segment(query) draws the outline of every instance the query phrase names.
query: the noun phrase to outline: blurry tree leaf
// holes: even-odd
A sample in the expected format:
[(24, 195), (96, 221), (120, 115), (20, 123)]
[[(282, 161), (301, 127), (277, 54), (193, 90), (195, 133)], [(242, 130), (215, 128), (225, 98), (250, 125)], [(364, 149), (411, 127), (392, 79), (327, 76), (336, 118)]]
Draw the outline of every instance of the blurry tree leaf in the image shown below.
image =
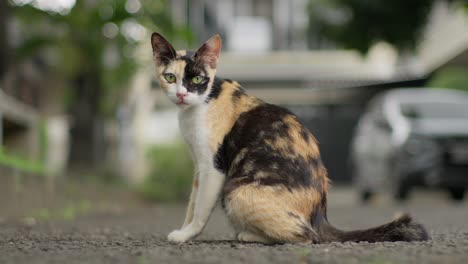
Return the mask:
[[(168, 9), (170, 2), (165, 0), (140, 0), (142, 8), (129, 13), (126, 8), (127, 0), (96, 0), (94, 1), (77, 1), (71, 10), (66, 15), (37, 9), (29, 4), (17, 6), (10, 2), (11, 11), (17, 20), (20, 33), (21, 43), (15, 51), (16, 61), (24, 60), (38, 56), (45, 56), (48, 63), (55, 69), (56, 73), (69, 82), (69, 89), (66, 93), (66, 101), (73, 120), (72, 136), (72, 159), (74, 153), (81, 153), (83, 159), (90, 158), (96, 143), (94, 139), (99, 120), (115, 116), (115, 110), (134, 73), (138, 70), (136, 58), (132, 55), (140, 43), (135, 39), (125, 35), (125, 27), (143, 25), (150, 31), (158, 31), (162, 33), (169, 39), (182, 39), (189, 41), (193, 38), (185, 25), (174, 25)], [(149, 31), (141, 41), (149, 41)], [(76, 145), (80, 150), (73, 150)], [(103, 157), (96, 155), (99, 159)]]
[(21, 61), (22, 60), (29, 58), (38, 53), (37, 52), (37, 51), (57, 41), (56, 39), (44, 36), (35, 36), (26, 40), (17, 47), (15, 53), (17, 59)]
[[(356, 49), (365, 54), (373, 44), (379, 41), (385, 41), (393, 45), (400, 51), (406, 51), (415, 49), (421, 37), (422, 31), (435, 0), (394, 0), (390, 1), (386, 0), (310, 0), (308, 9), (309, 17), (309, 24), (308, 31), (312, 44), (320, 49), (321, 43), (335, 43), (345, 48)], [(453, 2), (453, 0), (445, 0), (449, 2)], [(460, 0), (460, 4), (466, 2)]]
[(459, 90), (468, 91), (468, 74), (467, 70), (463, 68), (452, 67), (448, 68), (438, 71), (435, 75), (428, 83), (428, 87), (441, 88), (455, 89)]

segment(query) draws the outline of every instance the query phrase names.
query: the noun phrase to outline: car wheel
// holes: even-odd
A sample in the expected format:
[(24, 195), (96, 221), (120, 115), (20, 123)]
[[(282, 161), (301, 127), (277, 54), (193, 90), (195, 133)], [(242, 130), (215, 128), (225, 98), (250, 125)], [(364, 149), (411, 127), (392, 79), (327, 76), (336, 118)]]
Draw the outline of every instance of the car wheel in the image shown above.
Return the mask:
[(362, 190), (360, 193), (360, 198), (361, 202), (365, 203), (369, 203), (372, 198), (373, 198), (375, 194), (372, 191), (368, 190)]
[(452, 199), (456, 201), (462, 201), (464, 199), (465, 189), (466, 188), (459, 188), (455, 187), (453, 188), (449, 188), (449, 192)]

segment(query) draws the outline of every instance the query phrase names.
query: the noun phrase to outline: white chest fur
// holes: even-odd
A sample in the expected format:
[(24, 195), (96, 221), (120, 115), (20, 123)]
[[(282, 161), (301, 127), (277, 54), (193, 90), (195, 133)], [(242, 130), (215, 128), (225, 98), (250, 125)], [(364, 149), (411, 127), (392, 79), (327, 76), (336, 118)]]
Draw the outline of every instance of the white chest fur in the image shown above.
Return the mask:
[(193, 160), (198, 170), (202, 170), (211, 169), (213, 166), (213, 154), (209, 146), (209, 131), (206, 120), (206, 116), (207, 106), (202, 105), (183, 110), (179, 114), (179, 126), (184, 139), (190, 148)]

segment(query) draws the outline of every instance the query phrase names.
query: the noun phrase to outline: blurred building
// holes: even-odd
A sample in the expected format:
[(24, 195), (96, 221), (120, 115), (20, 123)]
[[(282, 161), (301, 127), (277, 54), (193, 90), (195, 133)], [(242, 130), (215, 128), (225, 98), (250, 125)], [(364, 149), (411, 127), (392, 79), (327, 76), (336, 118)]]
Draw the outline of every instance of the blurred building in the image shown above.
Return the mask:
[(416, 54), (417, 59), (423, 73), (427, 74), (431, 74), (444, 67), (451, 66), (455, 66), (468, 69), (468, 15), (465, 9), (461, 8), (456, 8), (444, 2), (437, 2), (434, 8), (425, 31), (423, 40)]
[[(172, 15), (178, 22), (190, 25), (200, 44), (215, 33), (220, 33), (225, 43), (218, 68), (218, 76), (238, 80), (247, 91), (267, 101), (285, 106), (292, 110), (318, 138), (323, 158), (332, 179), (336, 182), (349, 182), (351, 177), (348, 165), (350, 143), (354, 128), (369, 98), (383, 90), (399, 87), (412, 87), (423, 86), (432, 73), (449, 64), (456, 64), (468, 67), (466, 56), (468, 49), (468, 17), (462, 10), (456, 9), (442, 2), (435, 5), (419, 49), (413, 54), (398, 54), (393, 47), (385, 43), (376, 44), (365, 57), (351, 50), (335, 50), (333, 44), (329, 45), (330, 49), (307, 50), (307, 38), (305, 32), (308, 21), (306, 12), (307, 0), (236, 1), (228, 0), (213, 1), (209, 0), (184, 1), (176, 0), (172, 2)], [(140, 58), (149, 66), (140, 72), (131, 93), (135, 95), (132, 105), (136, 105), (139, 100), (146, 102), (150, 96), (154, 98), (154, 107), (139, 107), (140, 114), (133, 113), (141, 118), (136, 134), (143, 135), (142, 144), (157, 144), (177, 140), (178, 134), (177, 123), (167, 121), (177, 119), (175, 109), (159, 89), (154, 79), (154, 67), (151, 61), (151, 49), (146, 42)], [(176, 45), (175, 49), (187, 47)], [(162, 133), (166, 136), (157, 136)]]
[(200, 39), (207, 39), (215, 32), (220, 33), (227, 45), (227, 50), (243, 52), (266, 52), (272, 50), (307, 50), (307, 39), (304, 33), (307, 27), (308, 17), (305, 11), (309, 0), (192, 0), (173, 0), (171, 7), (171, 13), (176, 22), (182, 24), (189, 24), (195, 35)]

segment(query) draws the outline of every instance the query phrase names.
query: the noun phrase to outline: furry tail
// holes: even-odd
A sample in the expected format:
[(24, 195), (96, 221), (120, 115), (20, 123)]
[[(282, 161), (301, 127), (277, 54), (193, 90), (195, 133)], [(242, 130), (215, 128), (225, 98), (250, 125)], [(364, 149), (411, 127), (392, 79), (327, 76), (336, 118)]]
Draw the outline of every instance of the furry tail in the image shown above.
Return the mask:
[(404, 214), (395, 220), (391, 222), (371, 229), (351, 231), (348, 232), (337, 229), (329, 224), (326, 220), (321, 222), (318, 229), (321, 242), (332, 242), (336, 241), (341, 242), (351, 241), (354, 242), (365, 241), (369, 242), (400, 241), (425, 241), (430, 239), (430, 237), (425, 229), (421, 224), (413, 222), (412, 218), (408, 214)]

